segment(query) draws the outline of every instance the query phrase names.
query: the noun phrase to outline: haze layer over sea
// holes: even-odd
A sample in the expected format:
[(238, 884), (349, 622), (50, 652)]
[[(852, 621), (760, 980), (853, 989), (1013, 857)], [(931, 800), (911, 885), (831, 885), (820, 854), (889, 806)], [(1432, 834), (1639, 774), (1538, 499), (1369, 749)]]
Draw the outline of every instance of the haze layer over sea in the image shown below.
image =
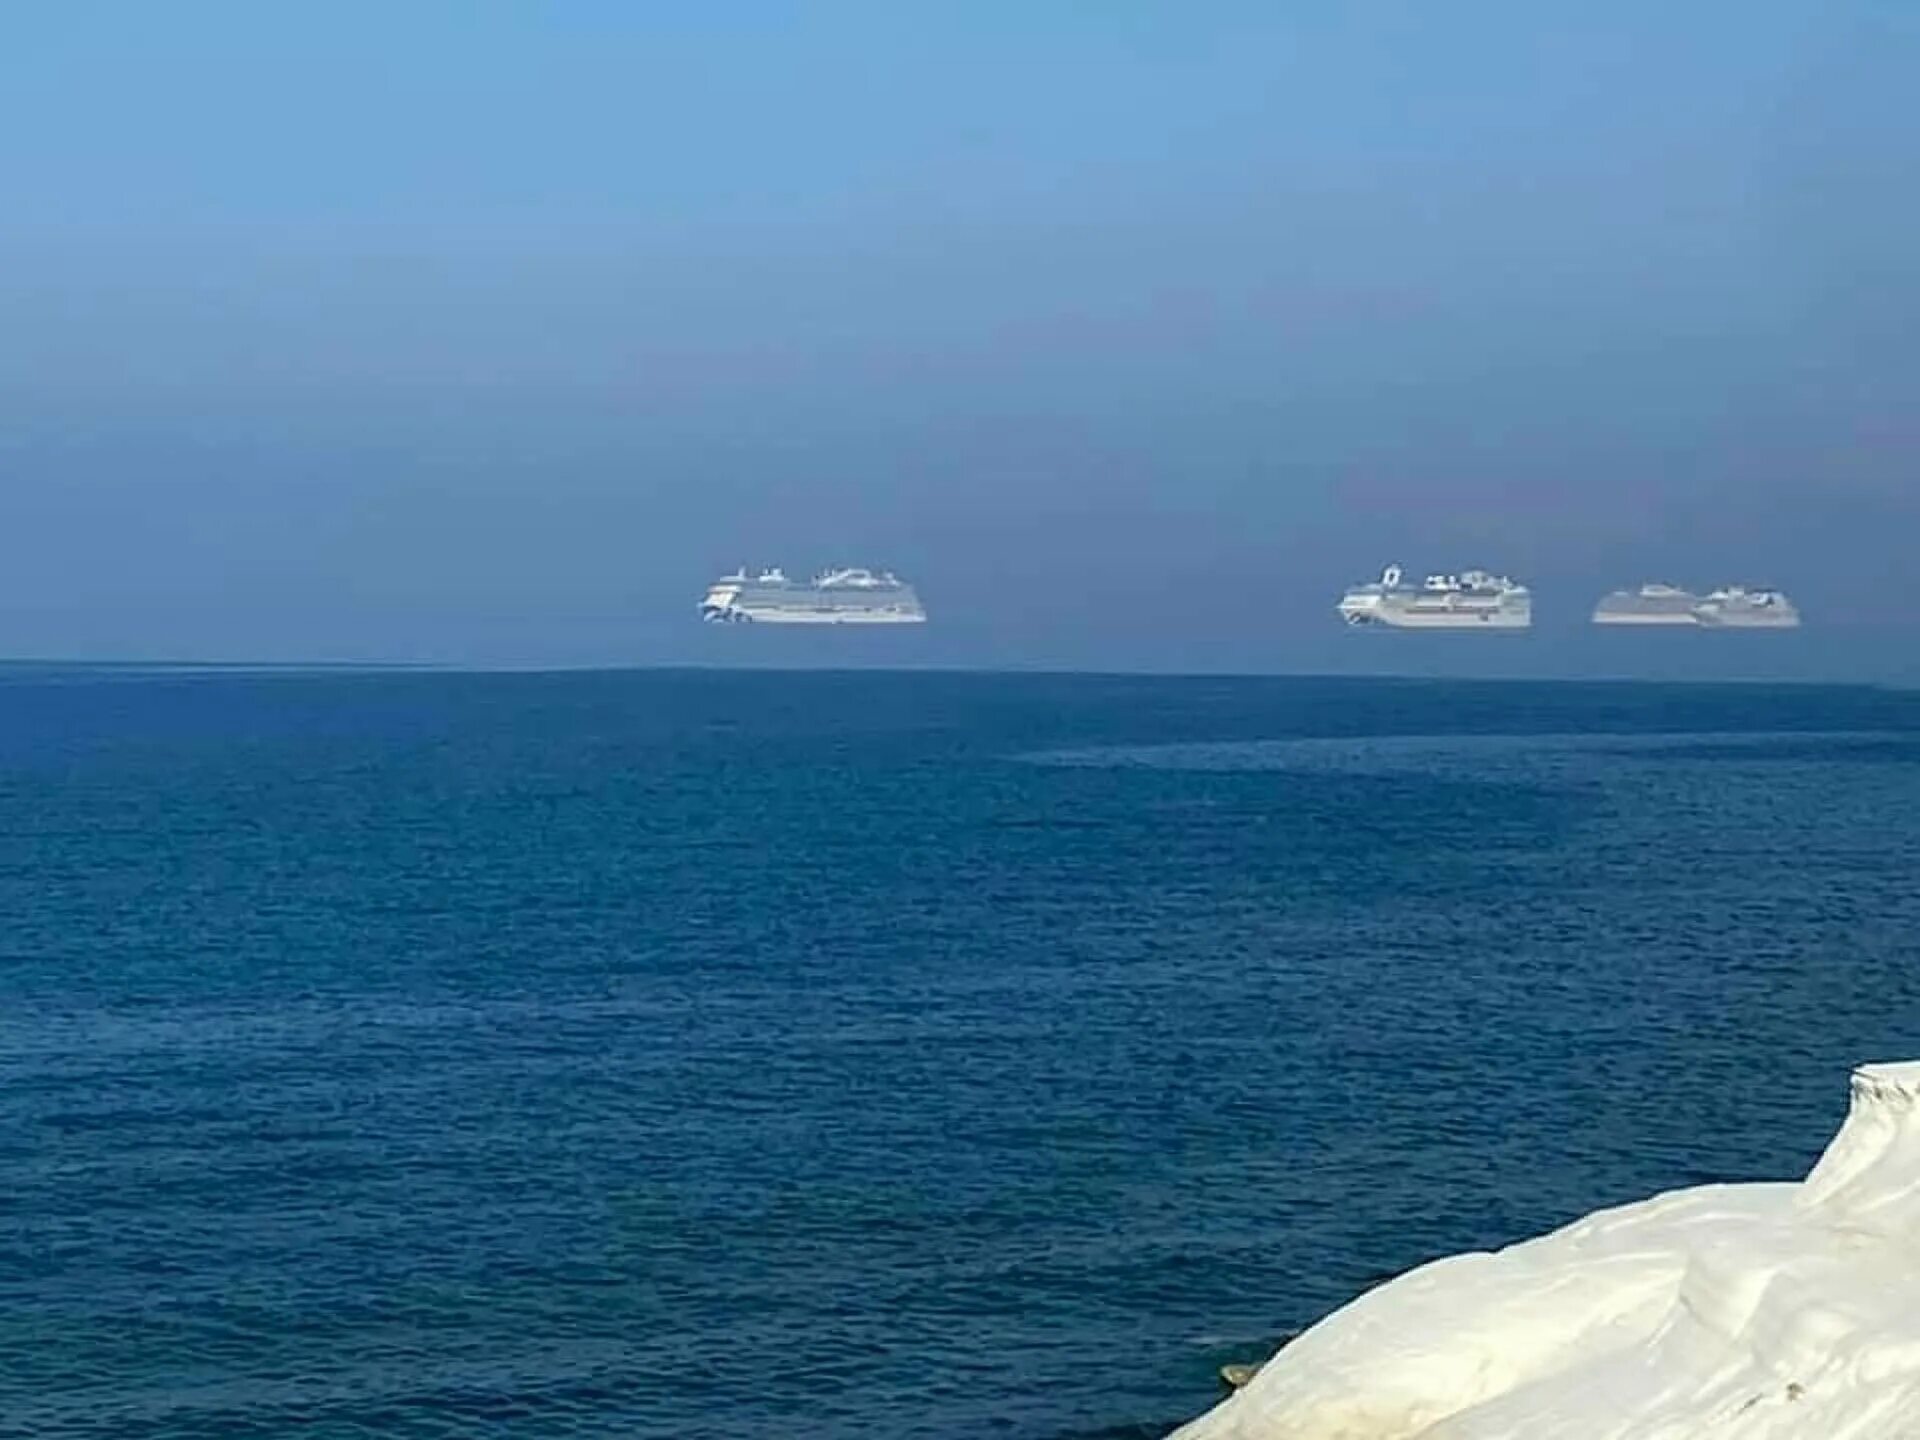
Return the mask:
[(38, 1436), (1067, 1437), (1152, 1435), (1213, 1402), (1221, 1362), (1250, 1359), (1380, 1277), (1436, 1254), (1520, 1239), (1600, 1206), (1703, 1180), (1799, 1176), (1834, 1129), (1851, 1064), (1912, 1055), (1920, 1010), (1920, 695), (1865, 689), (830, 673), (176, 674), (36, 667), (0, 675), (0, 1427)]

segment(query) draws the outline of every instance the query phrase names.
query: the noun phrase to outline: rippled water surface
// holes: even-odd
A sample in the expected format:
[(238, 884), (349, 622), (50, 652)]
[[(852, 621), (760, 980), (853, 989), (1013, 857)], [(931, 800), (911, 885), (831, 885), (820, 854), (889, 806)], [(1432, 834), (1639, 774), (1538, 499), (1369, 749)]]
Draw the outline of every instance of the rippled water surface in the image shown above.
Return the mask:
[(1145, 1437), (1213, 1401), (1219, 1363), (1247, 1358), (1382, 1276), (1437, 1253), (1517, 1238), (1605, 1203), (1703, 1179), (1795, 1175), (1837, 1123), (1852, 1062), (1920, 1054), (1920, 698), (1875, 691), (896, 675), (174, 675), (14, 670), (0, 688), (0, 1431), (38, 1436)]

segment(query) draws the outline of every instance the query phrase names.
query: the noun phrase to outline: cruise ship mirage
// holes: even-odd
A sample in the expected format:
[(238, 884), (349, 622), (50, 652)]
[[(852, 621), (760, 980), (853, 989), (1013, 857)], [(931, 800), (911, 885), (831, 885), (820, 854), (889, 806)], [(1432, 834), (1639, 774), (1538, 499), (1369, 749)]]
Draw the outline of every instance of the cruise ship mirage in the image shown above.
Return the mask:
[(1428, 575), (1418, 586), (1407, 582), (1399, 565), (1388, 566), (1377, 581), (1349, 588), (1337, 606), (1339, 615), (1351, 627), (1385, 626), (1390, 628), (1507, 631), (1528, 629), (1531, 624), (1531, 592), (1509, 578), (1478, 570)]
[(1593, 624), (1607, 626), (1658, 626), (1700, 628), (1782, 629), (1799, 627), (1800, 615), (1792, 600), (1778, 590), (1725, 587), (1703, 595), (1666, 584), (1646, 584), (1633, 591), (1622, 590), (1609, 593), (1598, 602), (1592, 616)]
[(1797, 628), (1802, 621), (1798, 609), (1782, 591), (1767, 589), (1749, 589), (1735, 586), (1716, 590), (1704, 597), (1698, 609), (1699, 623), (1707, 628), (1759, 628), (1774, 629)]
[(745, 568), (712, 583), (699, 608), (702, 619), (714, 623), (827, 624), (894, 624), (923, 623), (927, 617), (913, 587), (889, 572), (855, 568), (830, 569), (809, 582), (796, 582), (776, 567), (751, 576)]
[(1697, 626), (1699, 622), (1696, 612), (1702, 598), (1693, 592), (1666, 584), (1650, 583), (1633, 590), (1618, 590), (1603, 596), (1594, 609), (1591, 620), (1598, 625), (1635, 626)]

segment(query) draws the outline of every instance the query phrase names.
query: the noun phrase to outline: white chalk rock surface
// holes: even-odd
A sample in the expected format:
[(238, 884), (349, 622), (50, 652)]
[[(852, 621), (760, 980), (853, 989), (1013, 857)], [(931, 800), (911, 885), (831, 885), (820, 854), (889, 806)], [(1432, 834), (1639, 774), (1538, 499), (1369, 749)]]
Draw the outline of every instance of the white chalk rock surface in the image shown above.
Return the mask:
[(1330, 1315), (1284, 1348), (1227, 1401), (1175, 1433), (1180, 1440), (1920, 1440), (1920, 1062), (1856, 1069), (1848, 1118), (1811, 1173), (1800, 1183), (1722, 1185), (1683, 1190), (1590, 1216), (1566, 1228), (1498, 1252), (1445, 1258), (1397, 1278)]

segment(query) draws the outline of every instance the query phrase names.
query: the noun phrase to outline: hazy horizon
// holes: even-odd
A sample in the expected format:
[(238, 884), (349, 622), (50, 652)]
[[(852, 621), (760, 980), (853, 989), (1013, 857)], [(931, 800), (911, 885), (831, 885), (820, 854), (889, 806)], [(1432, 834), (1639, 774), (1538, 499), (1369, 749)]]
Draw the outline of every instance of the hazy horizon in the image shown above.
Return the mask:
[[(1920, 679), (1920, 591), (1902, 584), (1920, 527), (1920, 200), (1911, 185), (1920, 12), (1864, 1), (1767, 0), (1555, 14), (1527, 5), (980, 6), (911, 16), (895, 7), (341, 6), (297, 14), (238, 4), (52, 6), (14, 18), (0, 64), (0, 176), (0, 655), (69, 659), (326, 660), (520, 666), (714, 664), (1859, 679)], [(705, 582), (739, 564), (890, 566), (917, 583), (934, 622), (909, 633), (755, 634), (697, 623)], [(1416, 570), (1487, 566), (1534, 586), (1537, 630), (1527, 637), (1355, 637), (1332, 617), (1338, 592), (1394, 561)], [(1592, 635), (1584, 619), (1601, 591), (1650, 580), (1781, 585), (1808, 615), (1800, 635)]]

